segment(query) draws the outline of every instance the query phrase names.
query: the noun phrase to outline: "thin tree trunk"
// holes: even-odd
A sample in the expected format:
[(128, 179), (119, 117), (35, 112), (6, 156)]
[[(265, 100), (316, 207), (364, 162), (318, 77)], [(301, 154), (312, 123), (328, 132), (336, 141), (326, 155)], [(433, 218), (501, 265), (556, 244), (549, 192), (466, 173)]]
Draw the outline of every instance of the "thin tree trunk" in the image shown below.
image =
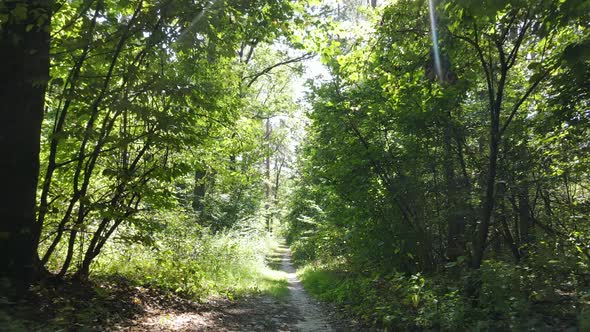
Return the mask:
[(500, 141), (501, 137), (500, 128), (500, 116), (502, 108), (504, 89), (507, 77), (508, 67), (505, 59), (503, 59), (503, 51), (500, 49), (501, 57), (501, 70), (499, 82), (494, 96), (494, 88), (491, 82), (492, 78), (488, 81), (488, 87), (490, 114), (490, 120), (491, 122), (489, 136), (489, 147), (488, 168), (485, 185), (485, 194), (482, 207), (482, 219), (476, 232), (476, 238), (474, 242), (474, 252), (472, 264), (473, 268), (479, 268), (482, 262), (487, 240), (491, 219), (494, 213), (495, 203), (495, 192), (497, 168)]
[[(99, 12), (100, 6), (97, 5), (90, 26), (86, 35), (87, 43), (83, 50), (82, 54), (75, 63), (73, 69), (70, 74), (68, 81), (70, 87), (63, 97), (65, 100), (61, 111), (57, 113), (50, 143), (50, 147), (47, 166), (43, 182), (39, 207), (39, 213), (37, 217), (37, 222), (42, 228), (49, 207), (48, 198), (54, 172), (57, 168), (56, 157), (59, 140), (58, 135), (62, 131), (77, 83), (82, 66), (88, 55), (90, 49), (92, 37)], [(48, 250), (41, 261), (44, 265), (53, 251), (57, 243), (52, 243)], [(65, 223), (61, 221), (58, 227), (58, 242), (64, 230)]]
[[(84, 163), (87, 145), (90, 139), (91, 133), (98, 116), (99, 107), (103, 100), (107, 92), (116, 64), (128, 38), (130, 29), (134, 25), (143, 5), (143, 1), (140, 1), (137, 6), (129, 22), (125, 27), (123, 32), (114, 52), (107, 74), (104, 80), (103, 85), (97, 97), (91, 107), (91, 115), (85, 129), (85, 133), (78, 154), (78, 162), (73, 179), (73, 186), (74, 194), (70, 202), (67, 210), (71, 214), (75, 205), (78, 204), (78, 211), (76, 220), (69, 234), (68, 246), (65, 259), (61, 269), (57, 276), (62, 278), (69, 268), (73, 255), (73, 251), (78, 230), (84, 219), (86, 206), (85, 200), (93, 171), (103, 145), (108, 134), (114, 125), (116, 118), (122, 111), (118, 111), (109, 122), (109, 117), (105, 116), (102, 126), (100, 137), (85, 165)], [(79, 181), (82, 176), (82, 183), (79, 187)], [(80, 175), (84, 169), (84, 176)], [(67, 221), (68, 217), (61, 219)]]
[(532, 225), (531, 209), (529, 201), (528, 192), (528, 185), (523, 185), (523, 187), (519, 189), (518, 198), (519, 231), (519, 235), (521, 250), (522, 251), (526, 250), (526, 245), (531, 241), (530, 234), (530, 229)]
[(266, 201), (265, 199), (266, 221), (266, 227), (268, 232), (272, 232), (272, 215), (270, 212), (270, 208), (271, 190), (270, 165), (270, 139), (271, 131), (270, 118), (266, 118), (266, 129), (265, 136), (267, 148), (267, 155), (265, 158), (265, 195)]
[(502, 229), (502, 233), (505, 240), (511, 250), (516, 262), (519, 262), (521, 258), (521, 254), (516, 240), (511, 231), (507, 221), (508, 216), (508, 212), (505, 207), (506, 183), (502, 182), (498, 182), (496, 190), (497, 194), (496, 200), (498, 203), (498, 220), (500, 221), (500, 225)]
[[(102, 218), (100, 225), (94, 233), (90, 243), (87, 249), (83, 260), (79, 269), (76, 273), (76, 277), (84, 279), (88, 276), (89, 268), (94, 258), (98, 256), (102, 248), (110, 236), (119, 225), (136, 211), (141, 197), (134, 193), (127, 206), (127, 211), (123, 217), (116, 220), (113, 226), (107, 231), (105, 231), (112, 218)], [(129, 166), (125, 171), (126, 176), (118, 186), (109, 205), (111, 209), (115, 209), (123, 199), (123, 195), (127, 187), (129, 179), (137, 169), (138, 165), (142, 158), (149, 149), (150, 145), (147, 141), (144, 146), (138, 153)], [(152, 168), (140, 176), (139, 182), (143, 184), (149, 180), (149, 175), (154, 169)], [(103, 233), (107, 234), (101, 237)], [(137, 202), (133, 200), (137, 198)]]
[(482, 262), (487, 240), (490, 223), (494, 211), (495, 203), (495, 185), (497, 169), (497, 164), (499, 148), (499, 142), (498, 138), (499, 130), (499, 112), (493, 111), (492, 118), (492, 125), (490, 129), (490, 148), (488, 162), (488, 170), (485, 185), (486, 190), (482, 208), (482, 219), (476, 232), (476, 238), (474, 242), (474, 255), (472, 264), (474, 268), (479, 268)]
[(205, 178), (207, 174), (204, 170), (196, 169), (194, 178), (195, 180), (193, 192), (192, 206), (195, 212), (202, 212), (203, 208), (203, 200), (205, 196), (206, 192), (206, 180)]
[(446, 215), (447, 223), (447, 251), (446, 249), (447, 258), (451, 261), (456, 261), (458, 257), (463, 256), (465, 251), (464, 234), (465, 227), (464, 222), (464, 211), (460, 207), (462, 204), (459, 195), (458, 180), (456, 177), (452, 162), (453, 150), (451, 143), (452, 141), (451, 114), (447, 113), (448, 123), (445, 128), (444, 133), (444, 157), (443, 164), (447, 193), (447, 197), (448, 203)]
[[(128, 206), (128, 210), (125, 215), (115, 220), (113, 225), (107, 229), (108, 224), (112, 221), (108, 218), (103, 219), (99, 228), (93, 235), (92, 241), (86, 251), (80, 267), (76, 272), (74, 277), (78, 279), (85, 280), (88, 278), (90, 271), (90, 267), (93, 261), (100, 253), (105, 244), (122, 222), (134, 213), (140, 201), (140, 197), (138, 195), (134, 195), (131, 199)], [(132, 209), (132, 204), (135, 207)]]

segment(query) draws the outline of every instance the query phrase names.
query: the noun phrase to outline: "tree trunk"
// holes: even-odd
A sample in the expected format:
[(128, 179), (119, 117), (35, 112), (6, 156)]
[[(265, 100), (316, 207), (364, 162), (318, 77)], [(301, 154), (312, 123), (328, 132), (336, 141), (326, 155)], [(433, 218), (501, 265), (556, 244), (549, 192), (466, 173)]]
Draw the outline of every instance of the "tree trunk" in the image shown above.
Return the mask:
[(530, 229), (532, 225), (532, 217), (530, 212), (531, 210), (529, 202), (528, 193), (528, 185), (523, 185), (523, 187), (519, 189), (518, 198), (519, 227), (519, 235), (521, 251), (526, 250), (526, 246), (530, 241)]
[(452, 158), (453, 154), (453, 148), (451, 143), (452, 129), (450, 122), (452, 116), (447, 113), (449, 123), (446, 126), (444, 134), (444, 159), (443, 164), (447, 193), (448, 204), (446, 213), (447, 225), (447, 247), (446, 254), (449, 261), (456, 261), (458, 257), (463, 256), (465, 252), (464, 233), (465, 229), (464, 216), (464, 209), (461, 208), (462, 204), (462, 200), (459, 194), (458, 181), (453, 166)]
[(498, 182), (496, 190), (497, 194), (496, 199), (498, 206), (498, 218), (497, 218), (500, 223), (501, 224), (497, 227), (501, 227), (503, 236), (506, 243), (509, 247), (517, 263), (521, 260), (521, 254), (516, 240), (511, 231), (507, 220), (508, 216), (508, 212), (505, 206), (506, 184), (505, 182)]
[(474, 242), (474, 254), (472, 264), (474, 268), (479, 268), (481, 264), (487, 242), (489, 228), (495, 205), (495, 186), (497, 167), (497, 163), (499, 148), (499, 142), (498, 138), (499, 130), (499, 120), (492, 120), (490, 150), (488, 169), (485, 186), (486, 186), (485, 196), (483, 201), (482, 214), (482, 219), (476, 232), (476, 238)]
[(267, 118), (266, 121), (266, 134), (265, 132), (266, 145), (268, 148), (267, 155), (265, 158), (265, 196), (266, 200), (265, 204), (266, 216), (266, 228), (268, 232), (272, 232), (272, 216), (270, 212), (271, 204), (270, 205), (271, 196), (271, 192), (270, 163), (270, 139), (271, 131), (270, 118)]
[(202, 212), (203, 208), (203, 200), (205, 196), (206, 192), (206, 187), (205, 178), (207, 174), (205, 171), (199, 169), (195, 171), (195, 182), (194, 186), (193, 195), (192, 206), (195, 212)]
[(508, 69), (505, 61), (501, 61), (501, 69), (499, 82), (494, 97), (494, 89), (492, 83), (488, 84), (490, 115), (489, 149), (488, 170), (485, 185), (485, 194), (482, 207), (482, 219), (476, 231), (476, 237), (474, 241), (474, 245), (472, 265), (475, 268), (479, 268), (482, 262), (487, 241), (489, 229), (494, 212), (495, 206), (495, 192), (497, 169), (500, 142), (501, 138), (500, 115), (502, 108), (504, 89), (507, 77)]
[[(52, 1), (24, 1), (4, 2), (0, 13), (9, 17), (0, 27), (0, 180), (3, 198), (0, 203), (0, 278), (4, 278), (19, 291), (25, 290), (35, 277), (36, 250), (42, 226), (35, 222), (36, 189), (39, 170), (39, 157), (41, 126), (43, 116), (45, 92), (49, 77), (49, 50), (50, 42), (49, 31)], [(26, 9), (23, 15), (17, 15), (16, 7)]]
[[(96, 25), (100, 6), (97, 5), (93, 15), (93, 18), (86, 30), (87, 30), (85, 37), (87, 41), (81, 55), (76, 61), (70, 73), (67, 81), (69, 86), (68, 91), (61, 97), (64, 102), (64, 105), (55, 117), (54, 127), (51, 136), (49, 152), (47, 159), (47, 167), (43, 178), (37, 221), (42, 226), (49, 208), (48, 197), (54, 173), (58, 166), (56, 161), (59, 141), (59, 134), (62, 133), (66, 119), (72, 100), (71, 96), (74, 95), (81, 72), (82, 66), (86, 59), (90, 50), (92, 38)], [(43, 264), (47, 262), (54, 249), (53, 243), (42, 260)], [(58, 227), (58, 233), (56, 245), (61, 237), (65, 223), (63, 220)]]

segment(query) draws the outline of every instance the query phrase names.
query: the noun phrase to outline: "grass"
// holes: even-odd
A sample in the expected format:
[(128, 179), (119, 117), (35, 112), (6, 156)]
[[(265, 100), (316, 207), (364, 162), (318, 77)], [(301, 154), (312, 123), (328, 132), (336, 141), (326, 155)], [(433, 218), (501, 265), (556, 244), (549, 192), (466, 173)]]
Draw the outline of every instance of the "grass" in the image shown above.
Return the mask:
[[(590, 331), (589, 307), (583, 297), (590, 292), (580, 291), (578, 297), (573, 290), (574, 284), (561, 281), (554, 275), (552, 279), (528, 273), (528, 269), (519, 269), (503, 262), (486, 261), (478, 272), (464, 271), (459, 279), (450, 273), (436, 276), (417, 274), (410, 275), (393, 272), (387, 274), (352, 272), (345, 272), (334, 267), (310, 264), (300, 269), (298, 274), (306, 290), (317, 298), (335, 303), (343, 309), (349, 317), (355, 317), (367, 325), (396, 330), (434, 330), (441, 331), (508, 330), (519, 331), (540, 330), (544, 331), (557, 330), (571, 330)], [(478, 282), (478, 295), (475, 299), (460, 288), (469, 283)], [(531, 298), (529, 294), (540, 294), (542, 291), (555, 296), (539, 299)], [(528, 289), (533, 289), (536, 293), (531, 293)], [(568, 293), (562, 289), (571, 289)], [(555, 284), (548, 284), (549, 280)]]
[(265, 294), (269, 295), (278, 299), (282, 299), (286, 297), (289, 293), (287, 275), (285, 272), (269, 268), (262, 271), (261, 276), (262, 277), (259, 282), (259, 292)]
[(68, 326), (81, 330), (108, 330), (117, 329), (143, 310), (145, 304), (165, 310), (176, 306), (183, 307), (190, 306), (193, 300), (203, 300), (212, 296), (221, 296), (231, 299), (253, 295), (264, 295), (283, 300), (289, 293), (287, 274), (280, 270), (282, 256), (286, 249), (274, 238), (261, 233), (240, 233), (236, 231), (215, 235), (203, 233), (193, 237), (171, 234), (171, 238), (162, 238), (158, 250), (136, 244), (132, 246), (113, 243), (93, 267), (91, 280), (86, 283), (68, 281), (36, 287), (24, 303), (8, 303), (0, 294), (0, 331), (51, 331), (68, 330)]
[(277, 242), (277, 244), (273, 249), (267, 256), (266, 254), (266, 263), (271, 269), (279, 271), (281, 270), (282, 261), (284, 254), (288, 251), (288, 247), (283, 244), (279, 242)]
[(335, 272), (321, 269), (308, 265), (299, 270), (297, 274), (306, 290), (314, 296), (320, 299), (327, 300), (334, 300), (334, 292), (338, 290), (339, 285), (343, 278)]
[(266, 255), (265, 262), (266, 267), (263, 269), (262, 273), (264, 277), (262, 284), (264, 285), (265, 293), (279, 299), (285, 298), (289, 293), (287, 277), (287, 273), (282, 270), (282, 263), (284, 254), (288, 251), (288, 247), (280, 242), (276, 242), (273, 247), (271, 252)]
[(140, 284), (167, 290), (184, 296), (203, 300), (211, 296), (220, 296), (232, 299), (238, 297), (256, 294), (266, 294), (276, 297), (284, 297), (288, 292), (286, 274), (280, 271), (280, 259), (284, 250), (276, 239), (263, 233), (241, 233), (237, 230), (215, 235), (204, 232), (183, 238), (177, 234), (170, 234), (169, 238), (164, 237), (159, 243), (159, 250), (151, 250), (140, 245), (121, 247), (111, 247), (109, 253), (103, 256), (94, 267), (96, 274), (108, 275), (119, 274)]

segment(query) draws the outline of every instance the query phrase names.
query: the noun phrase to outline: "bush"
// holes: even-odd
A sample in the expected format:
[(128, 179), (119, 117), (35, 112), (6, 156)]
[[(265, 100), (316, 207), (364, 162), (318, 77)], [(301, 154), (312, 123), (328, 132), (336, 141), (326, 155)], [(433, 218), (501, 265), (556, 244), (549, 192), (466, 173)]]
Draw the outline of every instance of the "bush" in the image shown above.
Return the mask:
[[(532, 267), (525, 264), (517, 265), (500, 261), (489, 260), (484, 262), (479, 270), (458, 266), (452, 271), (439, 271), (437, 275), (405, 274), (396, 272), (382, 273), (371, 273), (347, 270), (344, 265), (322, 265), (311, 263), (299, 270), (303, 285), (314, 297), (336, 303), (369, 325), (390, 328), (394, 330), (479, 331), (494, 330), (518, 331), (539, 330), (560, 330), (577, 325), (581, 331), (590, 326), (588, 298), (583, 290), (574, 291), (573, 277), (567, 279), (560, 267), (543, 275), (532, 272), (540, 270), (538, 266)], [(546, 260), (543, 264), (553, 264)]]
[(433, 288), (421, 274), (406, 276), (400, 273), (392, 273), (388, 275), (367, 275), (338, 272), (333, 270), (325, 270), (320, 267), (309, 265), (299, 271), (304, 286), (315, 296), (320, 299), (332, 301), (341, 305), (370, 325), (409, 329), (420, 327), (425, 328), (441, 327), (452, 330), (460, 326), (463, 315), (463, 310), (460, 299), (456, 293), (444, 294), (440, 297), (435, 294)]
[(315, 247), (314, 243), (311, 241), (306, 241), (298, 240), (293, 242), (291, 246), (292, 258), (296, 265), (300, 265), (304, 264), (309, 263), (317, 259)]
[(181, 220), (169, 223), (165, 230), (159, 235), (153, 247), (137, 244), (124, 246), (115, 244), (111, 245), (106, 253), (102, 255), (93, 267), (95, 273), (108, 275), (120, 274), (139, 283), (165, 289), (188, 296), (198, 298), (205, 298), (211, 295), (219, 295), (232, 297), (247, 293), (265, 291), (283, 293), (280, 289), (286, 289), (286, 275), (268, 268), (264, 257), (278, 246), (277, 240), (261, 231), (247, 227), (239, 227), (220, 233), (213, 234), (209, 229), (194, 224), (186, 226)]

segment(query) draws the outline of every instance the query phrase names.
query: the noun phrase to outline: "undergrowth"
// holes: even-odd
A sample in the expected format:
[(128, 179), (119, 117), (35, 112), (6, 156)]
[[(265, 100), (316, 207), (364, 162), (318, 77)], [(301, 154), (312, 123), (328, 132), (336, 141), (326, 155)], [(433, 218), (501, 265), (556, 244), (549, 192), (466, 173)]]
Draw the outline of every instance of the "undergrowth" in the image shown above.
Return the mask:
[[(208, 228), (197, 225), (188, 216), (168, 215), (160, 232), (154, 233), (152, 239), (143, 244), (126, 242), (119, 236), (106, 247), (91, 268), (90, 280), (85, 282), (68, 278), (60, 281), (47, 281), (31, 288), (29, 296), (18, 303), (10, 302), (0, 295), (0, 331), (43, 331), (76, 330), (117, 330), (143, 311), (146, 305), (150, 307), (159, 307), (166, 310), (180, 306), (189, 308), (212, 295), (232, 299), (245, 295), (266, 294), (280, 299), (288, 294), (286, 273), (279, 271), (276, 261), (280, 258), (280, 246), (277, 239), (251, 224), (244, 224), (221, 233), (213, 233)], [(60, 267), (55, 263), (49, 268), (54, 270)], [(57, 257), (64, 251), (59, 248)]]
[(367, 324), (395, 330), (464, 331), (539, 331), (576, 329), (582, 331), (590, 330), (590, 314), (585, 290), (574, 290), (577, 286), (568, 281), (556, 278), (547, 280), (546, 276), (537, 275), (524, 265), (517, 267), (498, 261), (486, 261), (479, 272), (475, 272), (464, 269), (449, 270), (434, 276), (419, 274), (408, 275), (400, 273), (355, 272), (334, 266), (309, 264), (299, 269), (298, 273), (305, 288), (313, 295), (319, 299), (336, 303), (349, 313), (361, 319)]
[(98, 276), (121, 275), (140, 284), (167, 290), (193, 298), (204, 299), (210, 296), (222, 296), (232, 299), (237, 296), (258, 293), (263, 293), (278, 297), (288, 294), (286, 274), (269, 267), (265, 258), (278, 248), (277, 239), (260, 230), (245, 225), (220, 233), (212, 233), (209, 229), (195, 225), (187, 229), (186, 223), (181, 225), (170, 223), (151, 246), (138, 244), (114, 245), (98, 259), (93, 268), (93, 273)]

